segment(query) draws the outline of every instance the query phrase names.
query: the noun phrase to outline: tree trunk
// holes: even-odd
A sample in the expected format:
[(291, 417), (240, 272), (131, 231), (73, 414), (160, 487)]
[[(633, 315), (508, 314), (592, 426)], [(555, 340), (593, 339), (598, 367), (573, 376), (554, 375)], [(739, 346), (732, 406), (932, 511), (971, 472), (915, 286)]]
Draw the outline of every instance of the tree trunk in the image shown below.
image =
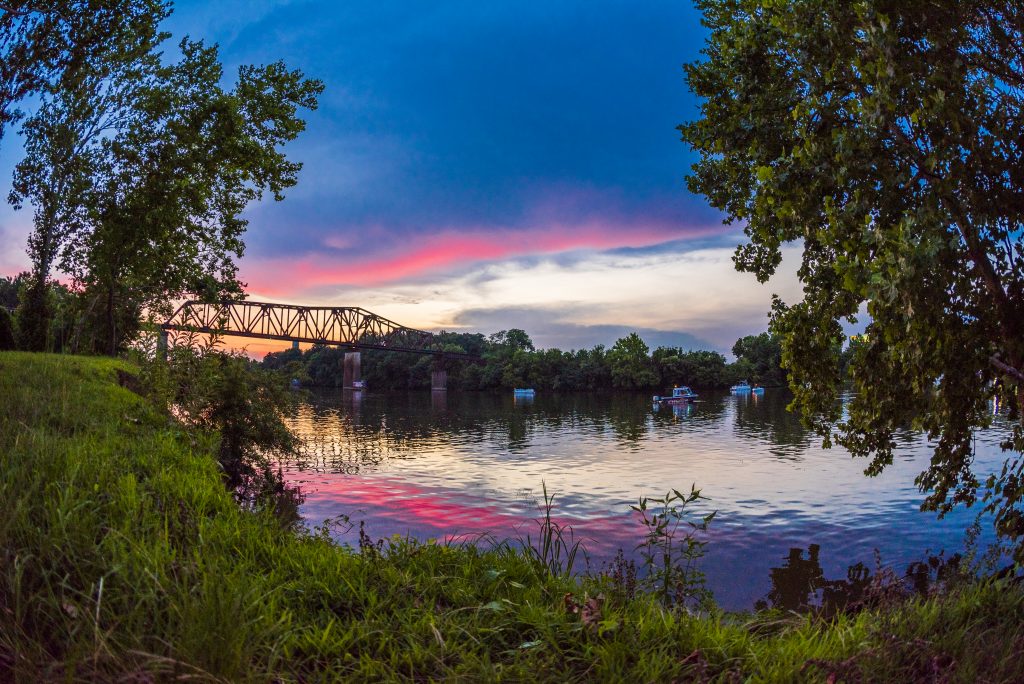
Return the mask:
[(47, 299), (47, 287), (45, 279), (35, 277), (32, 282), (26, 294), (26, 299), (18, 309), (19, 346), (27, 351), (42, 352), (47, 350), (49, 321), (50, 315)]
[(108, 354), (111, 356), (116, 356), (117, 349), (116, 328), (116, 319), (114, 311), (114, 284), (112, 282), (108, 284), (107, 299), (107, 318), (109, 341)]
[(19, 341), (22, 348), (29, 351), (43, 352), (48, 350), (48, 336), (52, 315), (49, 305), (47, 282), (55, 251), (54, 237), (55, 211), (50, 201), (36, 224), (35, 233), (29, 237), (29, 252), (33, 262), (33, 276), (29, 290), (19, 312)]

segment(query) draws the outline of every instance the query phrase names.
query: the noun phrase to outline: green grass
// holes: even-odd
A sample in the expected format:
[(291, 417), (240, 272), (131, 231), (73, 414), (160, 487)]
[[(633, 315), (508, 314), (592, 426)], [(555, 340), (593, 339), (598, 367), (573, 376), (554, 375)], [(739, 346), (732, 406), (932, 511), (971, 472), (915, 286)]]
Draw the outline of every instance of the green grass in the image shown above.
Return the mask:
[[(665, 610), (647, 596), (626, 601), (599, 580), (576, 581), (543, 573), (527, 554), (505, 547), (489, 550), (394, 540), (379, 554), (364, 554), (332, 544), (322, 535), (288, 533), (271, 515), (241, 511), (221, 483), (208, 438), (187, 433), (118, 382), (118, 371), (133, 372), (127, 364), (105, 359), (0, 352), (0, 677), (0, 681), (160, 681), (184, 678), (202, 681), (462, 680), (553, 681), (826, 681), (832, 674), (840, 681), (1023, 681), (1024, 595), (1019, 588), (991, 583), (972, 586), (947, 596), (824, 621), (783, 614), (694, 616)], [(587, 624), (565, 605), (568, 591), (581, 600), (604, 593), (599, 619)]]

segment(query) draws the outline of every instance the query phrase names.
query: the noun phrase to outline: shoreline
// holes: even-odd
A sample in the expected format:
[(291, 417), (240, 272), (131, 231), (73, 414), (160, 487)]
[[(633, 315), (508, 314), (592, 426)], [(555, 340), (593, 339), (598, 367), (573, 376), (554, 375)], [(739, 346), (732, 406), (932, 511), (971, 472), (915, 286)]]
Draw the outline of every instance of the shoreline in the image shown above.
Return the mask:
[(1006, 582), (978, 582), (932, 598), (903, 600), (827, 619), (779, 612), (698, 615), (663, 608), (651, 595), (617, 595), (615, 586), (596, 578), (580, 580), (543, 572), (527, 555), (506, 547), (489, 550), (387, 539), (377, 551), (349, 549), (332, 543), (325, 532), (295, 533), (282, 528), (270, 512), (239, 509), (221, 482), (209, 437), (186, 432), (117, 380), (135, 372), (129, 364), (111, 359), (0, 352), (0, 492), (12, 512), (0, 529), (0, 664), (0, 678), (84, 681), (138, 675), (160, 680), (186, 675), (209, 681), (432, 679), (585, 681), (753, 678), (768, 681), (823, 681), (833, 674), (901, 682), (933, 673), (958, 681), (1022, 679), (1024, 590)]

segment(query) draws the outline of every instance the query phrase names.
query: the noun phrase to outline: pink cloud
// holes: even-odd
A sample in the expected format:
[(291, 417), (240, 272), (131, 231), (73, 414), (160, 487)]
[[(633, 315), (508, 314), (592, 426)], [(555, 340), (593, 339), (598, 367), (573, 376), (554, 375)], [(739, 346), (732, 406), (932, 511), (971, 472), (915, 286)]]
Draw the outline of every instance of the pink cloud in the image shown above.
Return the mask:
[[(449, 231), (407, 240), (405, 245), (389, 244), (369, 255), (349, 256), (328, 253), (312, 254), (297, 258), (249, 258), (241, 264), (241, 278), (248, 282), (251, 290), (271, 296), (285, 296), (317, 287), (332, 285), (376, 285), (395, 282), (476, 263), (528, 256), (546, 255), (578, 250), (603, 250), (627, 247), (646, 247), (677, 239), (705, 237), (721, 233), (721, 226), (692, 227), (661, 223), (652, 223), (637, 227), (595, 222), (576, 226), (555, 225), (529, 230), (480, 229), (465, 231)], [(330, 236), (324, 240), (326, 246), (337, 247), (350, 244), (346, 238)]]

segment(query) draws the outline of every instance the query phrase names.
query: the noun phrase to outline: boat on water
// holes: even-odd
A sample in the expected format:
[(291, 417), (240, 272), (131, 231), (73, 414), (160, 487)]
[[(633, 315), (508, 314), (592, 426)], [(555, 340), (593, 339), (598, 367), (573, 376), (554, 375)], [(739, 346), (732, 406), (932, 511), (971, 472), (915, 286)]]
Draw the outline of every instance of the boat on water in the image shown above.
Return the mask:
[(531, 396), (531, 397), (535, 395), (535, 390), (532, 388), (514, 388), (513, 390), (514, 396)]
[(764, 388), (758, 385), (751, 386), (745, 379), (739, 383), (731, 387), (730, 390), (733, 394), (751, 394), (760, 395), (764, 394), (765, 390)]
[(361, 380), (357, 380), (352, 382), (351, 390), (356, 391), (362, 391), (366, 389), (365, 382)]
[(661, 396), (655, 395), (652, 401), (656, 404), (680, 404), (695, 401), (698, 396), (694, 391), (687, 386), (680, 386), (672, 388), (672, 394), (668, 396)]

